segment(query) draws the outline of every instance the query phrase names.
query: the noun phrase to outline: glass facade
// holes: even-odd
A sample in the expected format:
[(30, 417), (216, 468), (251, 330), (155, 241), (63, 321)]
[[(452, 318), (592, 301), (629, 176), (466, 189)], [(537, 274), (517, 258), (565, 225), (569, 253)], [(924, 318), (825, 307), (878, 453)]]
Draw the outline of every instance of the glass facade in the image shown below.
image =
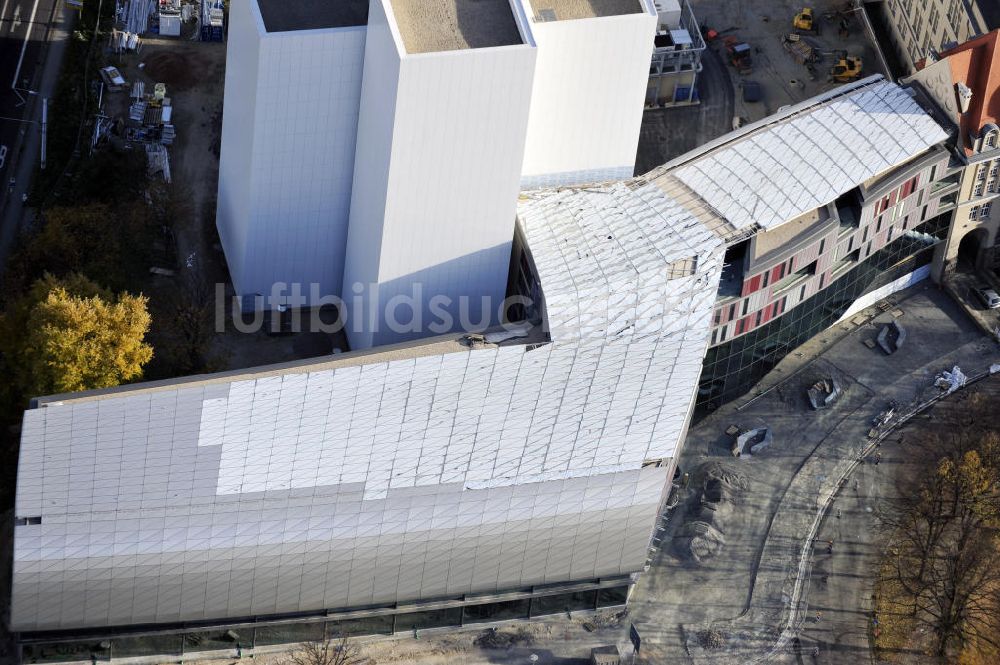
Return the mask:
[(710, 348), (707, 352), (700, 381), (695, 417), (702, 417), (723, 404), (744, 394), (791, 351), (812, 337), (834, 324), (859, 297), (931, 262), (934, 247), (947, 233), (949, 215), (943, 215), (926, 222), (896, 239), (835, 281), (829, 286), (777, 319), (729, 342)]
[(614, 587), (584, 590), (416, 612), (394, 613), (387, 607), (386, 614), (339, 621), (302, 621), (197, 629), (168, 634), (121, 636), (110, 638), (23, 645), (23, 663), (56, 663), (74, 661), (107, 662), (124, 658), (157, 656), (171, 660), (186, 657), (191, 658), (200, 652), (218, 657), (223, 653), (228, 657), (241, 657), (244, 651), (256, 647), (322, 640), (324, 634), (332, 637), (399, 634), (430, 628), (468, 625), (524, 619), (531, 617), (619, 606), (626, 604), (629, 588), (628, 584)]

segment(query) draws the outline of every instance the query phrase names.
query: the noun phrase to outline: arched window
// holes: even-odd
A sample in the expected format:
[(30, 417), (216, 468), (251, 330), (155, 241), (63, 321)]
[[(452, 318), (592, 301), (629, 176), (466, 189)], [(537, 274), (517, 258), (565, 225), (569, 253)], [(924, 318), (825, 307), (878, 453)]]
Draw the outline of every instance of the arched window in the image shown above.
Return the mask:
[(982, 149), (985, 150), (996, 149), (1000, 140), (1000, 127), (993, 123), (988, 123), (983, 126), (981, 133), (982, 139)]

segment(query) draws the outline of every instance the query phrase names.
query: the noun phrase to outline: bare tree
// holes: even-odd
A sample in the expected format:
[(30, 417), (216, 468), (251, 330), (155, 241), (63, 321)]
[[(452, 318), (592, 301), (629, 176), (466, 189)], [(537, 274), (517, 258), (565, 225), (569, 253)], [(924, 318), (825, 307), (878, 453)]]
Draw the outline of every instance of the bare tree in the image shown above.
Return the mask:
[(292, 653), (289, 657), (289, 664), (294, 665), (363, 665), (369, 661), (360, 655), (360, 651), (356, 644), (348, 642), (346, 637), (327, 636), (323, 640), (305, 643), (299, 651)]
[[(936, 637), (935, 652), (942, 657), (973, 644), (1000, 647), (996, 634), (1000, 612), (996, 590), (1000, 585), (1000, 551), (997, 539), (1000, 511), (997, 489), (1000, 477), (988, 458), (984, 460), (977, 450), (968, 448), (966, 436), (962, 435), (943, 442), (939, 450), (945, 454), (934, 467), (926, 469), (908, 495), (904, 493), (900, 504), (906, 508), (895, 522), (897, 538), (894, 544), (895, 576), (905, 594), (915, 624), (929, 630)], [(994, 441), (989, 437), (982, 437), (983, 449), (988, 452)]]

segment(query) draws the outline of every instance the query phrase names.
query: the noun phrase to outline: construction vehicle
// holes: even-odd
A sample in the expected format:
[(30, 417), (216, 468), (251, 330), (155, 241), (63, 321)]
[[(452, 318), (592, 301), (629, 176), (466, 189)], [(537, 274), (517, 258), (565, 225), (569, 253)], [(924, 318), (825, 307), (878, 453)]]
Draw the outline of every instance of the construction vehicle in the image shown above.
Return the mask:
[(793, 18), (793, 28), (801, 33), (807, 33), (817, 35), (820, 33), (820, 22), (815, 17), (812, 8), (804, 8)]
[(844, 55), (830, 71), (830, 82), (845, 83), (858, 79), (861, 75), (863, 67), (863, 63), (860, 57)]
[(752, 73), (752, 62), (751, 49), (750, 45), (733, 36), (725, 37), (724, 43), (729, 57), (730, 64), (742, 75), (748, 75)]

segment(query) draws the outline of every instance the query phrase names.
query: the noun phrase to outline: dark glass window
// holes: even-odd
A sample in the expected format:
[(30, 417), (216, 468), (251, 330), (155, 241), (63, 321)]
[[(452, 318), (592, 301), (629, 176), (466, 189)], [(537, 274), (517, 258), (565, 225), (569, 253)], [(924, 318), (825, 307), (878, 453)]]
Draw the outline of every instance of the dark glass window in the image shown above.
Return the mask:
[(296, 623), (262, 626), (256, 627), (255, 645), (270, 645), (323, 640), (325, 624), (321, 622), (313, 623)]
[(360, 618), (328, 623), (327, 633), (333, 637), (342, 636), (368, 635), (379, 634), (391, 634), (393, 629), (393, 617), (389, 615)]
[(625, 604), (628, 596), (628, 585), (599, 590), (597, 603), (599, 607), (605, 607)]
[(440, 627), (457, 626), (461, 624), (462, 616), (462, 607), (398, 614), (395, 618), (395, 632), (399, 633), (415, 630)]
[(474, 623), (500, 621), (529, 618), (530, 599), (518, 600), (463, 607), (463, 622), (467, 624)]
[(132, 637), (127, 637), (111, 640), (111, 650), (113, 658), (118, 658), (159, 655), (169, 655), (173, 654), (180, 655), (183, 651), (190, 652), (198, 650), (194, 639), (190, 639), (186, 636), (176, 635), (157, 635), (145, 637), (138, 636)]
[(593, 610), (596, 606), (596, 591), (590, 590), (548, 596), (536, 597), (531, 600), (531, 616), (537, 616), (584, 610)]

